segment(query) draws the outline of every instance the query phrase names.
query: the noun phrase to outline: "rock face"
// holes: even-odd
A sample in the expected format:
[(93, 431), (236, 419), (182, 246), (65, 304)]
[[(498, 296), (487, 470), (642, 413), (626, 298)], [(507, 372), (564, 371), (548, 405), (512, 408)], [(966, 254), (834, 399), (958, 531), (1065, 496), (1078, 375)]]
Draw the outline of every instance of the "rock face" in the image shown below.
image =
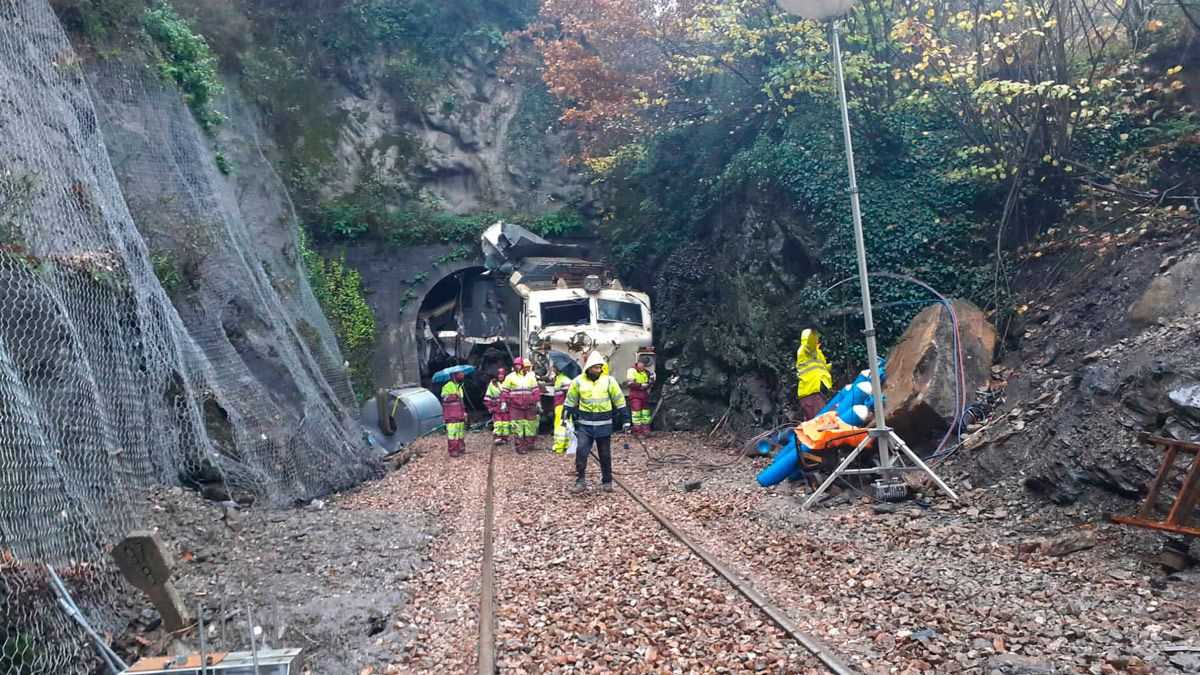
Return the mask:
[[(939, 304), (930, 307), (918, 314), (889, 355), (887, 368), (888, 380), (885, 386), (888, 421), (910, 444), (921, 446), (947, 429), (955, 417), (956, 377), (953, 322), (945, 306)], [(977, 389), (987, 385), (996, 339), (995, 330), (977, 306), (965, 300), (953, 300), (952, 304), (958, 319), (963, 361), (961, 401), (972, 402)]]
[(1136, 326), (1146, 326), (1165, 320), (1169, 321), (1181, 317), (1200, 313), (1200, 252), (1193, 252), (1176, 261), (1169, 259), (1161, 266), (1166, 269), (1151, 281), (1141, 298), (1134, 303), (1130, 311), (1131, 322)]
[(386, 63), (362, 69), (352, 87), (342, 84), (336, 106), (343, 121), (332, 147), (333, 165), (325, 171), (322, 197), (328, 199), (348, 194), (368, 180), (396, 188), (400, 194), (425, 193), (437, 198), (445, 210), (462, 215), (487, 208), (538, 214), (555, 211), (569, 203), (588, 209), (594, 191), (585, 179), (566, 165), (575, 143), (572, 135), (557, 125), (558, 110), (551, 97), (536, 83), (507, 81), (500, 77), (494, 57), (465, 54), (429, 104), (415, 116), (397, 108), (397, 102), (385, 81)]
[(0, 550), (4, 551), (6, 611), (1, 631), (38, 647), (15, 662), (17, 669), (59, 673), (90, 671), (94, 650), (56, 606), (35, 569), (71, 559), (90, 571), (78, 600), (100, 631), (118, 633), (132, 608), (110, 554), (112, 544), (147, 522), (146, 487), (165, 484), (192, 486), (214, 499), (249, 499), (280, 506), (352, 486), (377, 473), (374, 451), (363, 441), (339, 350), (301, 270), (292, 212), (282, 185), (256, 145), (257, 126), (233, 98), (228, 136), (222, 137), (238, 170), (223, 174), (212, 146), (175, 88), (168, 88), (136, 53), (80, 61), (46, 1), (21, 1), (0, 7), (0, 168), (0, 466)]

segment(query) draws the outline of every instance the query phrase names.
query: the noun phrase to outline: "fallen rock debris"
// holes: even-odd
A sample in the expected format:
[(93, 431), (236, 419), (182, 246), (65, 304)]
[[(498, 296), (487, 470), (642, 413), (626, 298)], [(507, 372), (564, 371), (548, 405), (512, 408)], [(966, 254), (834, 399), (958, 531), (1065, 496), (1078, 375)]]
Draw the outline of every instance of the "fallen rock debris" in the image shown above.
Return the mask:
[[(752, 480), (761, 463), (745, 458), (718, 472), (673, 465), (648, 471), (645, 452), (616, 442), (613, 455), (623, 480), (854, 667), (867, 673), (1166, 672), (1190, 667), (1196, 653), (1185, 650), (1200, 628), (1200, 574), (1161, 575), (1155, 535), (1107, 524), (1097, 516), (1093, 528), (1078, 528), (1059, 507), (1031, 508), (981, 489), (966, 489), (959, 504), (937, 499), (878, 508), (850, 488), (840, 495), (849, 504), (803, 513), (789, 486), (763, 491)], [(195, 528), (221, 531), (222, 542), (205, 545), (198, 534), (178, 545), (195, 553), (180, 568), (180, 586), (189, 592), (222, 578), (271, 610), (267, 634), (305, 645), (311, 672), (469, 672), (475, 668), (483, 501), (487, 458), (483, 436), (470, 436), (468, 456), (451, 462), (439, 439), (426, 439), (409, 465), (351, 493), (330, 498), (323, 509), (239, 510), (233, 520), (216, 504), (202, 522), (173, 495), (164, 514)], [(496, 460), (497, 663), (503, 672), (824, 672), (812, 658), (674, 539), (622, 492), (601, 493), (594, 473), (587, 494), (569, 495), (570, 459), (544, 452), (521, 458), (502, 448)], [(725, 458), (707, 437), (672, 433), (648, 441), (650, 453), (683, 453), (715, 465)], [(679, 487), (699, 479), (705, 489), (687, 493)], [(334, 611), (333, 621), (315, 619), (317, 608)], [(415, 554), (422, 558), (410, 572), (406, 566)]]

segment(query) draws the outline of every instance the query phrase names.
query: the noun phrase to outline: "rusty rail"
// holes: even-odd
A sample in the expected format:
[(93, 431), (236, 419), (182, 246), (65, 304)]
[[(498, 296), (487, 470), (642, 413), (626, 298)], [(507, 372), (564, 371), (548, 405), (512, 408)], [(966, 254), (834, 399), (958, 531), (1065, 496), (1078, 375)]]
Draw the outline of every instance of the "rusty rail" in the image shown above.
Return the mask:
[[(668, 518), (623, 482), (614, 478), (614, 482), (632, 497), (634, 501), (651, 514), (660, 524), (784, 631), (818, 659), (834, 675), (860, 675), (857, 671), (846, 664), (822, 641), (806, 633), (780, 608), (772, 603), (748, 582), (737, 575), (724, 564), (682, 531)], [(493, 445), (489, 455), (487, 484), (484, 514), (484, 530), (478, 651), (478, 671), (480, 675), (494, 675), (496, 666), (495, 635), (495, 596), (493, 555), (494, 487), (494, 466), (495, 450)]]
[[(1200, 444), (1153, 436), (1145, 436), (1143, 441), (1166, 449), (1166, 453), (1137, 516), (1111, 516), (1112, 521), (1124, 524), (1177, 534), (1200, 537), (1200, 529), (1191, 525), (1192, 515), (1200, 497)], [(1151, 517), (1180, 452), (1193, 454), (1193, 458), (1178, 494), (1173, 502), (1166, 519), (1160, 521)]]
[(493, 675), (496, 669), (495, 660), (495, 613), (494, 600), (495, 596), (494, 575), (493, 542), (494, 505), (493, 498), (495, 445), (492, 445), (489, 454), (486, 493), (485, 497), (483, 547), (481, 573), (481, 594), (479, 618), (478, 666), (480, 675)]
[(724, 564), (682, 531), (666, 516), (641, 497), (621, 480), (614, 478), (614, 482), (626, 492), (667, 530), (724, 579), (756, 607), (762, 611), (781, 629), (816, 657), (828, 670), (836, 675), (858, 675), (858, 672), (840, 660), (834, 652), (820, 640), (803, 632), (795, 622), (780, 608), (772, 603), (748, 582), (737, 575)]

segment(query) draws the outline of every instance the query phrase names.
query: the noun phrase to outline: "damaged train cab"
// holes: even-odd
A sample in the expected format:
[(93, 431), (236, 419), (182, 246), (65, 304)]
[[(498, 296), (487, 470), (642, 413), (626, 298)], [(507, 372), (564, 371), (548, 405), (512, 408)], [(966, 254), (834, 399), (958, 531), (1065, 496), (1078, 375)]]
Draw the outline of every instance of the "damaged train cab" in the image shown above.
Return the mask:
[(484, 390), (499, 367), (511, 367), (512, 360), (519, 356), (531, 361), (542, 387), (544, 411), (552, 409), (551, 363), (582, 365), (593, 350), (599, 351), (610, 363), (610, 372), (620, 380), (636, 361), (654, 370), (651, 303), (647, 294), (625, 289), (610, 267), (587, 259), (582, 246), (552, 243), (514, 225), (498, 222), (482, 234), (481, 255), (435, 282), (416, 309), (409, 340), (402, 341), (400, 384), (380, 391), (363, 406), (363, 429), (384, 454), (391, 454), (441, 424), (441, 409), (432, 384), (432, 375), (447, 366), (470, 365), (476, 368), (466, 388), (468, 414), (482, 419)]
[(448, 365), (471, 364), (487, 376), (519, 355), (531, 360), (548, 396), (550, 388), (550, 362), (560, 352), (581, 364), (592, 350), (599, 350), (609, 361), (612, 372), (620, 379), (636, 360), (654, 368), (651, 303), (647, 294), (624, 289), (609, 266), (584, 259), (582, 248), (573, 245), (553, 244), (517, 226), (498, 222), (483, 234), (484, 267), (463, 270), (429, 295), (419, 317), (421, 362), (424, 377)]

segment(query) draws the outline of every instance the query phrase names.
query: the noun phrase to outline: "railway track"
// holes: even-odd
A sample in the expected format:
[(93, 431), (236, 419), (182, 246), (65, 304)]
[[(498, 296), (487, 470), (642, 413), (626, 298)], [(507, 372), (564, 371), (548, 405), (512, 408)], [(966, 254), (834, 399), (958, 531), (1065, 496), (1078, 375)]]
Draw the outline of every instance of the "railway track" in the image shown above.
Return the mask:
[[(684, 532), (671, 520), (620, 479), (613, 479), (617, 486), (705, 565), (731, 585), (737, 592), (820, 663), (823, 668), (836, 675), (857, 675), (858, 671), (851, 668), (820, 640), (806, 633), (782, 610)], [(495, 451), (494, 446), (489, 452), (484, 512), (484, 528), (482, 548), (481, 585), (479, 608), (478, 671), (481, 675), (492, 675), (497, 669), (496, 620), (496, 583), (494, 550), (495, 528)]]

